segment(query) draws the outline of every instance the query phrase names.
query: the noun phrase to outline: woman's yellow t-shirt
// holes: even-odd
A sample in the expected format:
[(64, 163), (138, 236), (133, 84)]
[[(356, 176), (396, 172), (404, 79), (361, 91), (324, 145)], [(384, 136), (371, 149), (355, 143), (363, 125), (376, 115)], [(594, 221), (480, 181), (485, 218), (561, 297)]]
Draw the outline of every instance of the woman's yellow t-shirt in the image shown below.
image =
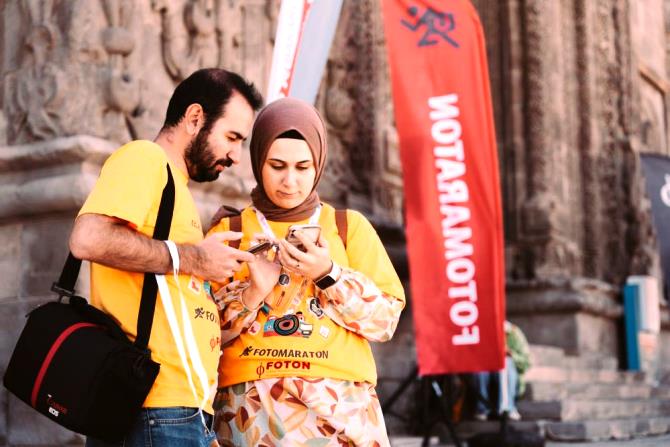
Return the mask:
[[(255, 322), (246, 330), (224, 347), (219, 368), (219, 387), (260, 379), (285, 376), (324, 377), (356, 381), (364, 381), (375, 384), (377, 378), (375, 362), (368, 341), (361, 336), (335, 323), (323, 311), (325, 297), (320, 297), (312, 281), (308, 282), (302, 293), (296, 296), (285, 311), (278, 313), (272, 310), (267, 313), (259, 312)], [(342, 267), (348, 267), (362, 273), (374, 282), (381, 291), (404, 300), (404, 293), (400, 281), (376, 232), (362, 214), (351, 210), (347, 211), (348, 230), (346, 251), (337, 231), (334, 208), (324, 203), (319, 220), (323, 235), (328, 242), (331, 258)], [(241, 215), (243, 235), (239, 249), (247, 249), (254, 234), (263, 232), (253, 209), (245, 209)], [(276, 237), (284, 237), (291, 225), (305, 222), (268, 222)], [(229, 230), (229, 219), (223, 219), (210, 233)], [(246, 281), (249, 275), (248, 269), (244, 268), (235, 275), (235, 279)]]

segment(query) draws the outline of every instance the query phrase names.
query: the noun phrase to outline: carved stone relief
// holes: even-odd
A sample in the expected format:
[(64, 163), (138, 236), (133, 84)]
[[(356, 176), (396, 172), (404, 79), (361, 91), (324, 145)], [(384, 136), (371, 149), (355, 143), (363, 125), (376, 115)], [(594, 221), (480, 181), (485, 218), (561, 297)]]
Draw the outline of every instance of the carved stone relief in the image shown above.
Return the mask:
[(266, 85), (272, 48), (270, 31), (274, 29), (278, 8), (277, 2), (266, 0), (235, 1), (231, 0), (73, 0), (69, 2), (22, 0), (3, 4), (3, 110), (10, 124), (7, 130), (9, 143), (23, 143), (77, 134), (87, 134), (107, 138), (120, 143), (135, 138), (153, 138), (162, 121), (169, 96), (176, 82), (196, 69), (208, 66), (223, 66), (242, 73), (262, 89)]
[(270, 32), (272, 27), (268, 20), (274, 15), (269, 12), (273, 9), (268, 7), (267, 0), (246, 0), (240, 3), (241, 21), (242, 25), (240, 38), (243, 43), (243, 50), (242, 59), (244, 64), (241, 72), (243, 72), (248, 79), (252, 81), (262, 89), (265, 89), (269, 77), (270, 65), (272, 54), (271, 37)]
[(204, 67), (219, 66), (222, 58), (222, 50), (221, 45), (223, 32), (222, 27), (224, 18), (221, 13), (222, 9), (220, 0), (189, 0), (182, 6), (167, 0), (152, 0), (152, 8), (161, 14), (161, 40), (163, 59), (166, 69), (172, 78), (177, 82), (182, 80), (195, 70)]
[(320, 101), (328, 133), (329, 154), (328, 167), (324, 175), (324, 183), (321, 189), (324, 198), (339, 204), (346, 203), (347, 189), (352, 188), (360, 188), (353, 176), (350, 160), (350, 150), (354, 150), (355, 144), (354, 101), (350, 93), (352, 87), (348, 81), (348, 63), (341, 59), (331, 59), (327, 62), (326, 85)]
[(26, 30), (23, 36), (23, 50), (18, 60), (19, 64), (16, 70), (8, 74), (4, 84), (5, 111), (10, 117), (9, 140), (24, 140), (29, 135), (44, 139), (56, 136), (62, 130), (57, 111), (61, 107), (64, 96), (63, 85), (66, 81), (63, 71), (53, 62), (55, 50), (62, 33), (51, 20), (53, 13), (53, 1), (24, 0), (15, 5), (6, 5), (6, 9), (17, 8), (17, 13), (25, 17)]
[(372, 107), (376, 111), (374, 115), (373, 143), (374, 167), (372, 199), (373, 203), (373, 213), (378, 220), (400, 227), (404, 221), (403, 210), (403, 199), (402, 169), (399, 150), (399, 142), (393, 114), (393, 102), (389, 67), (380, 0), (374, 0), (371, 5), (370, 11), (371, 28), (373, 32), (372, 45), (372, 72), (373, 78), (371, 86), (374, 90)]
[(161, 45), (164, 63), (167, 71), (174, 81), (178, 82), (197, 69), (205, 67), (220, 66), (243, 74), (261, 88), (265, 86), (269, 71), (269, 64), (278, 11), (279, 3), (271, 0), (186, 0), (182, 3), (168, 0), (152, 0), (152, 10), (161, 15)]
[[(340, 206), (353, 207), (374, 215), (378, 218), (400, 223), (402, 218), (402, 184), (399, 167), (397, 140), (393, 124), (392, 105), (381, 19), (380, 6), (376, 0), (357, 2), (345, 0), (317, 99), (316, 106), (322, 113), (328, 132), (329, 154), (328, 166), (319, 190), (322, 197)], [(276, 10), (273, 14), (270, 9), (269, 16), (276, 17)]]
[(359, 146), (356, 140), (356, 134), (358, 126), (358, 119), (354, 97), (356, 84), (353, 74), (355, 62), (355, 57), (351, 44), (352, 34), (355, 25), (351, 9), (346, 1), (341, 13), (321, 86), (317, 98), (316, 105), (321, 111), (328, 133), (329, 155), (328, 165), (320, 191), (324, 198), (343, 207), (347, 205), (349, 192), (361, 190), (360, 180), (354, 174), (352, 154), (357, 151), (366, 151), (370, 149)]
[(402, 167), (399, 150), (399, 140), (398, 133), (393, 120), (392, 101), (389, 94), (386, 111), (382, 116), (387, 118), (387, 124), (381, 128), (381, 141), (378, 167), (380, 174), (376, 179), (374, 192), (374, 213), (378, 218), (401, 226), (403, 222), (404, 199), (402, 191)]
[(138, 138), (137, 132), (133, 127), (130, 117), (137, 117), (142, 114), (141, 97), (141, 82), (129, 65), (129, 55), (134, 51), (136, 44), (132, 30), (135, 7), (133, 0), (103, 0), (103, 6), (108, 26), (102, 30), (102, 43), (108, 55), (107, 66), (104, 70), (105, 86), (105, 100), (107, 107), (103, 114), (104, 125), (108, 131), (108, 137), (115, 141), (121, 141)]
[[(239, 73), (243, 72), (244, 62), (244, 54), (242, 36), (243, 27), (240, 0), (223, 0), (218, 3), (219, 7), (220, 39), (219, 43), (220, 47), (220, 66)], [(258, 85), (261, 89), (264, 85)]]
[(8, 143), (20, 143), (78, 134), (87, 134), (127, 140), (131, 133), (124, 120), (110, 119), (109, 111), (123, 115), (136, 111), (139, 100), (138, 84), (133, 78), (126, 59), (134, 47), (134, 37), (129, 31), (132, 1), (87, 1), (77, 0), (67, 3), (47, 1), (24, 0), (20, 2), (6, 4), (3, 16), (5, 26), (4, 45), (5, 99), (3, 107), (9, 121)]

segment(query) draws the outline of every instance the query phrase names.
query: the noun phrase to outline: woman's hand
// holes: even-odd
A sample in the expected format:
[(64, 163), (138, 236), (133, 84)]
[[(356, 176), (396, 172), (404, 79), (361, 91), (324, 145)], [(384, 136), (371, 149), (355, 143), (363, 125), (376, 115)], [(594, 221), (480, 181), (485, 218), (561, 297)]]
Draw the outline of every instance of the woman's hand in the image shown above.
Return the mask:
[(306, 249), (305, 253), (285, 240), (280, 240), (278, 256), (279, 262), (286, 268), (302, 275), (314, 281), (322, 277), (330, 271), (332, 267), (332, 261), (330, 257), (328, 244), (325, 238), (321, 235), (316, 244), (311, 241), (304, 235), (298, 231), (296, 235)]
[[(255, 260), (247, 263), (250, 275), (250, 286), (243, 292), (242, 296), (243, 304), (251, 309), (258, 307), (265, 299), (277, 283), (281, 269), (281, 266), (276, 259), (270, 260), (272, 256), (269, 252), (273, 250), (267, 250), (255, 255)], [(253, 241), (261, 243), (268, 239), (256, 234)]]

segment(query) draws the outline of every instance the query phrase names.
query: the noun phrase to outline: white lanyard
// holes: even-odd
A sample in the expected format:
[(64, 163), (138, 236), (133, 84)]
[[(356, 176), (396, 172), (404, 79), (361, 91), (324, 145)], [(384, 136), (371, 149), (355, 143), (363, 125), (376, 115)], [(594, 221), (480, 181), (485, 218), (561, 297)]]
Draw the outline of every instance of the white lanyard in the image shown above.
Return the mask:
[[(179, 355), (200, 414), (203, 425), (208, 429), (201, 411), (209, 398), (209, 388), (207, 374), (202, 362), (189, 318), (189, 313), (186, 307), (178, 276), (179, 268), (179, 257), (176, 245), (171, 241), (163, 241), (167, 246), (172, 260), (174, 281), (179, 292), (180, 304), (180, 309), (182, 316), (183, 338), (165, 276), (155, 274), (160, 293), (159, 293)], [(199, 402), (190, 366), (188, 362), (187, 354), (190, 360), (203, 391), (203, 399)]]
[[(266, 218), (261, 211), (254, 207), (251, 207), (255, 212), (258, 220), (265, 234), (273, 239), (277, 239), (277, 238), (274, 232), (271, 228)], [(314, 225), (318, 224), (322, 207), (320, 203), (315, 209), (309, 220), (309, 224)]]

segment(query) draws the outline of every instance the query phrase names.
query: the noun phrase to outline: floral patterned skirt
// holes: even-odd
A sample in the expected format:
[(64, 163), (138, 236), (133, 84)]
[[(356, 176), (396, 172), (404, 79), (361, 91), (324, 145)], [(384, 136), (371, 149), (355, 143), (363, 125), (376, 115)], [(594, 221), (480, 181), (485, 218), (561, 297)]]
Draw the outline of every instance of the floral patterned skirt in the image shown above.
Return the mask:
[(368, 383), (322, 378), (285, 377), (266, 379), (243, 383), (223, 388), (217, 393), (214, 404), (216, 410), (214, 426), (221, 445), (239, 447), (250, 446), (322, 447), (331, 446), (386, 447), (390, 446), (380, 405), (374, 386)]

